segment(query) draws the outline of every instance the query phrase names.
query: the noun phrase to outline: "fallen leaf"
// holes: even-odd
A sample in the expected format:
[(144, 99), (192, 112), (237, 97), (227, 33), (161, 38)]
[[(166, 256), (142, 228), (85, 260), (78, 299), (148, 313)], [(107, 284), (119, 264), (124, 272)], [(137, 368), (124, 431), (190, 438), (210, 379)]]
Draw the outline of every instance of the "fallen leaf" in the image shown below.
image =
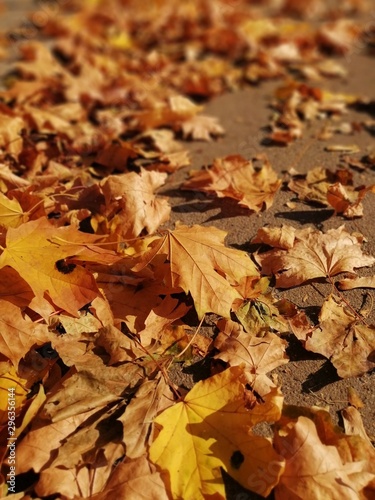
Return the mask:
[(274, 385), (267, 376), (272, 370), (288, 362), (288, 358), (285, 353), (287, 342), (281, 339), (275, 334), (268, 332), (263, 337), (258, 337), (250, 333), (242, 332), (238, 335), (229, 336), (225, 333), (221, 331), (216, 338), (213, 346), (221, 352), (214, 357), (227, 362), (231, 366), (241, 366), (243, 363), (248, 371), (246, 375), (249, 382), (255, 391), (262, 396), (268, 393)]
[(155, 466), (149, 462), (145, 456), (143, 456), (133, 460), (127, 459), (123, 462), (117, 465), (112, 474), (104, 489), (99, 493), (90, 497), (93, 500), (111, 500), (115, 497), (120, 498), (125, 498), (128, 500), (167, 500), (170, 498), (166, 490), (166, 486)]
[[(266, 497), (277, 483), (283, 468), (283, 462), (273, 450), (270, 442), (265, 438), (253, 435), (250, 430), (252, 426), (261, 421), (273, 421), (278, 419), (282, 399), (276, 389), (263, 397), (264, 403), (256, 403), (251, 409), (246, 406), (246, 381), (243, 368), (233, 367), (208, 379), (197, 383), (184, 399), (159, 415), (154, 421), (161, 429), (150, 448), (150, 459), (164, 473), (168, 473), (170, 483), (171, 493), (174, 498), (186, 498), (203, 499), (211, 496), (224, 497), (224, 485), (221, 478), (220, 467), (224, 468), (230, 475), (244, 486), (248, 487)], [(273, 465), (272, 474), (267, 485), (257, 479), (267, 473), (270, 461)]]
[(83, 267), (67, 260), (70, 257), (74, 256), (78, 261), (111, 262), (118, 260), (117, 256), (112, 252), (95, 245), (101, 238), (78, 232), (72, 227), (55, 228), (44, 218), (22, 224), (17, 228), (8, 228), (6, 240), (6, 247), (0, 257), (0, 269), (10, 265), (28, 283), (37, 298), (42, 299), (47, 295), (57, 306), (76, 316), (78, 315), (78, 310), (100, 294), (92, 274)]
[(328, 498), (337, 500), (344, 499), (353, 500), (358, 498), (361, 491), (373, 478), (372, 474), (363, 470), (364, 465), (363, 461), (344, 463), (336, 447), (324, 444), (321, 440), (314, 424), (308, 417), (300, 416), (297, 421), (288, 423), (275, 435), (274, 442), (276, 451), (286, 459), (286, 467), (275, 490), (275, 499), (280, 500), (303, 498), (310, 496), (317, 498)]
[(224, 317), (228, 317), (234, 300), (241, 297), (233, 286), (244, 276), (259, 276), (253, 263), (245, 253), (234, 249), (226, 248), (224, 244), (225, 232), (213, 227), (207, 228), (199, 226), (188, 227), (180, 224), (174, 231), (169, 231), (162, 237), (152, 242), (149, 250), (138, 256), (138, 262), (133, 268), (135, 272), (142, 270), (159, 255), (165, 256), (169, 263), (165, 278), (172, 287), (181, 287), (185, 293), (191, 292), (199, 319), (207, 312), (214, 312)]
[(40, 324), (35, 324), (31, 319), (24, 315), (18, 307), (4, 300), (0, 300), (0, 308), (1, 312), (0, 321), (0, 352), (12, 362), (13, 366), (17, 369), (20, 361), (33, 346), (40, 346), (50, 341), (51, 336), (46, 325)]
[(182, 126), (182, 130), (184, 138), (190, 137), (194, 140), (199, 140), (210, 141), (212, 136), (220, 136), (224, 134), (224, 130), (220, 124), (218, 118), (209, 116), (201, 115), (197, 115), (192, 118), (188, 120), (183, 122)]
[(357, 409), (359, 408), (363, 408), (365, 406), (363, 402), (359, 396), (357, 392), (354, 388), (350, 387), (348, 389), (348, 402), (349, 404)]
[(348, 290), (356, 288), (375, 288), (375, 276), (367, 276), (365, 277), (355, 277), (343, 279), (338, 282), (338, 287), (339, 285), (340, 290)]
[(319, 353), (329, 358), (337, 370), (339, 377), (352, 377), (361, 375), (375, 367), (375, 360), (373, 354), (375, 350), (375, 326), (366, 324), (338, 299), (331, 295), (325, 300), (319, 315), (319, 325), (307, 339), (305, 345), (306, 349)]
[(220, 159), (216, 159), (211, 167), (206, 170), (193, 173), (190, 180), (184, 183), (183, 189), (203, 191), (210, 193), (215, 193), (219, 198), (228, 197), (237, 200), (240, 205), (258, 213), (263, 208), (268, 209), (272, 204), (275, 196), (281, 185), (281, 181), (265, 157), (258, 158), (262, 161), (260, 168), (256, 168), (251, 160), (247, 160), (237, 154)]
[(155, 417), (164, 410), (173, 404), (174, 400), (173, 393), (167, 385), (163, 377), (159, 374), (155, 379), (144, 381), (134, 397), (128, 405), (124, 414), (119, 419), (123, 426), (123, 437), (126, 447), (126, 456), (132, 459), (140, 457), (146, 453), (151, 442), (151, 437), (153, 434), (154, 424), (153, 422)]
[(11, 199), (6, 196), (0, 192), (0, 225), (7, 227), (17, 227), (24, 222), (28, 221), (28, 216), (24, 212), (19, 202), (15, 198)]
[(345, 145), (335, 144), (337, 145), (332, 145), (325, 147), (325, 150), (329, 152), (333, 152), (350, 153), (352, 154), (360, 152), (360, 147), (355, 144), (349, 145)]
[[(375, 262), (375, 258), (364, 254), (361, 249), (363, 237), (355, 233), (349, 234), (342, 225), (337, 229), (331, 229), (324, 233), (310, 227), (300, 230), (290, 229), (295, 237), (292, 248), (283, 249), (284, 242), (278, 243), (276, 239), (272, 246), (279, 246), (279, 248), (257, 255), (256, 259), (262, 267), (262, 274), (267, 275), (276, 275), (276, 286), (282, 288), (288, 288), (299, 285), (309, 280), (320, 278), (330, 279), (337, 274), (344, 272), (354, 273), (354, 269), (371, 265)], [(268, 229), (264, 229), (251, 241), (259, 243), (264, 241), (264, 233), (269, 233)]]
[(150, 234), (154, 233), (162, 223), (168, 220), (170, 212), (170, 207), (166, 198), (155, 196), (154, 191), (164, 184), (167, 174), (159, 172), (150, 172), (142, 169), (140, 174), (133, 172), (118, 175), (108, 176), (100, 183), (105, 199), (105, 204), (104, 215), (108, 221), (110, 232), (118, 235), (119, 239), (130, 239), (139, 236), (144, 229)]
[(375, 471), (375, 451), (373, 447), (372, 443), (369, 437), (366, 432), (362, 419), (361, 415), (357, 408), (353, 406), (350, 406), (341, 411), (345, 432), (348, 435), (357, 435), (364, 439), (368, 446), (372, 449), (373, 459), (374, 473)]

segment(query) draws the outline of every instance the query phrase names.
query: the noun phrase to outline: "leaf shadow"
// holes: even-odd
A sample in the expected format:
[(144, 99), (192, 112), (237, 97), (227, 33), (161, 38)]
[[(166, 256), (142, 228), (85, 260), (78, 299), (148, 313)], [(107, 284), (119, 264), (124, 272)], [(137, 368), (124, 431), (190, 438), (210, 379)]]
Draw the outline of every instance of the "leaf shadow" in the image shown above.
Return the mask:
[(283, 218), (289, 220), (297, 221), (304, 224), (309, 223), (314, 224), (318, 226), (330, 218), (334, 215), (334, 209), (319, 209), (317, 210), (311, 210), (289, 211), (279, 212), (275, 214), (275, 218)]
[(316, 392), (328, 385), (335, 382), (341, 380), (337, 373), (336, 369), (328, 359), (316, 372), (310, 374), (307, 378), (302, 384), (302, 389), (304, 393)]
[(240, 206), (237, 201), (229, 198), (214, 198), (207, 196), (206, 198), (198, 201), (195, 199), (191, 202), (184, 203), (172, 206), (172, 211), (176, 213), (189, 213), (200, 212), (217, 211), (219, 212), (210, 216), (207, 220), (207, 222), (211, 222), (215, 220), (226, 218), (246, 215), (252, 212), (245, 208)]

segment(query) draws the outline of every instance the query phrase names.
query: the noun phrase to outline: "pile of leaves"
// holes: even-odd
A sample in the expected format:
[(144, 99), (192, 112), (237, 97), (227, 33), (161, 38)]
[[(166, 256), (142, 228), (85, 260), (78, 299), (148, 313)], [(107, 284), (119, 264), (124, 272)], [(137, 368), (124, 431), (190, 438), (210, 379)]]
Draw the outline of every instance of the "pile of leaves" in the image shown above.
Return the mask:
[[(179, 138), (209, 140), (225, 132), (215, 118), (200, 114), (203, 107), (198, 101), (251, 82), (293, 74), (317, 78), (342, 72), (337, 62), (328, 62), (327, 53), (345, 54), (362, 33), (356, 23), (339, 20), (316, 26), (280, 17), (261, 17), (261, 12), (274, 12), (272, 3), (236, 1), (147, 2), (148, 10), (138, 2), (115, 0), (67, 4), (67, 13), (48, 17), (39, 28), (41, 36), (55, 37), (52, 48), (39, 41), (21, 44), (22, 57), (5, 80), (7, 88), (0, 93), (0, 378), (1, 492), (4, 497), (9, 491), (7, 391), (15, 386), (16, 498), (170, 498), (225, 498), (223, 470), (244, 487), (265, 497), (273, 491), (276, 498), (372, 498), (375, 487), (375, 452), (362, 424), (357, 397), (343, 413), (344, 430), (336, 427), (325, 409), (284, 405), (282, 389), (270, 371), (286, 363), (287, 334), (294, 333), (306, 349), (329, 358), (341, 378), (360, 375), (375, 368), (375, 326), (353, 308), (341, 291), (358, 286), (375, 287), (374, 278), (357, 277), (356, 269), (375, 264), (375, 258), (362, 250), (363, 236), (340, 227), (324, 233), (310, 227), (299, 230), (289, 226), (260, 229), (251, 242), (260, 246), (254, 255), (225, 245), (226, 233), (214, 227), (176, 225), (166, 229), (171, 209), (168, 198), (156, 194), (171, 173), (190, 162)], [(247, 159), (236, 155), (217, 159), (203, 171), (193, 173), (181, 187), (235, 200), (251, 214), (269, 208), (283, 183), (264, 155)], [(301, 135), (305, 121), (326, 113), (340, 113), (361, 99), (324, 95), (311, 85), (290, 82), (279, 90), (270, 139), (287, 144)], [(316, 169), (304, 177), (292, 172), (289, 187), (302, 199), (330, 206), (348, 218), (361, 216), (363, 196), (375, 191), (373, 186), (354, 187), (346, 169), (334, 173)], [(315, 324), (291, 302), (277, 298), (273, 288), (285, 289), (322, 279), (332, 285)], [(210, 373), (190, 389), (178, 385), (172, 375), (174, 367), (204, 359)], [(299, 16), (327, 14), (321, 2), (285, 2), (278, 13)], [(256, 431), (261, 424), (273, 424), (268, 438)], [(351, 11), (365, 8), (365, 2), (347, 2)], [(214, 336), (200, 334), (203, 324), (211, 324)]]

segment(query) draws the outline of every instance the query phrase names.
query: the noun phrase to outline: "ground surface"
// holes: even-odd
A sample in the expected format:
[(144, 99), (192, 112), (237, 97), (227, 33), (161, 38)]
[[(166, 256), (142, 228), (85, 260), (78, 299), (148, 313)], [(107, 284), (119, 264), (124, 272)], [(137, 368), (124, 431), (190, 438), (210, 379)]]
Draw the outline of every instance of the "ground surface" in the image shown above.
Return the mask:
[[(319, 120), (306, 127), (303, 137), (286, 147), (268, 146), (263, 143), (271, 112), (270, 105), (275, 89), (280, 85), (280, 81), (272, 81), (214, 98), (205, 106), (205, 113), (219, 118), (226, 135), (211, 142), (190, 142), (186, 144), (191, 154), (192, 165), (171, 175), (166, 186), (159, 192), (168, 196), (173, 207), (170, 225), (178, 221), (189, 224), (213, 225), (228, 232), (227, 243), (233, 247), (248, 251), (252, 248), (250, 242), (260, 227), (289, 224), (297, 228), (312, 225), (323, 231), (345, 224), (349, 232), (357, 231), (363, 234), (367, 240), (365, 250), (375, 256), (375, 195), (369, 195), (364, 201), (364, 216), (353, 220), (346, 220), (329, 209), (309, 205), (297, 200), (291, 191), (280, 190), (272, 207), (267, 211), (251, 215), (231, 200), (210, 198), (203, 194), (180, 190), (179, 186), (186, 178), (189, 170), (211, 164), (215, 158), (231, 154), (240, 154), (249, 158), (261, 152), (266, 153), (274, 169), (282, 176), (292, 167), (303, 173), (319, 165), (335, 168), (339, 165), (341, 153), (324, 151), (328, 144), (357, 144), (360, 149), (360, 157), (374, 149), (374, 139), (368, 131), (363, 130), (348, 136), (333, 136), (330, 141), (321, 141), (316, 138), (323, 125)], [(339, 379), (331, 363), (323, 357), (304, 350), (297, 340), (291, 338), (288, 352), (290, 363), (276, 370), (287, 403), (310, 406), (328, 406), (333, 418), (338, 419), (337, 411), (347, 406), (347, 392), (350, 387), (354, 388), (365, 404), (361, 412), (366, 429), (371, 438), (375, 440), (375, 373), (369, 373), (355, 378)], [(374, 57), (354, 50), (343, 62), (349, 74), (343, 79), (325, 79), (318, 84), (328, 90), (360, 95), (375, 101), (375, 70)], [(279, 291), (279, 296), (288, 298), (301, 307), (318, 308), (330, 285), (318, 283), (299, 287), (288, 291)], [(32, 1), (2, 1), (8, 9), (0, 14), (0, 29), (8, 32), (25, 21), (27, 12), (34, 8)], [(369, 169), (364, 172), (354, 171), (355, 185), (375, 185), (375, 171)], [(360, 289), (347, 294), (354, 307), (360, 308), (369, 290)], [(348, 122), (356, 122), (375, 117), (365, 112), (353, 111), (342, 119)], [(193, 377), (187, 373), (180, 373), (181, 380), (187, 387), (191, 385)], [(0, 68), (4, 73), (9, 67), (9, 63), (2, 62)], [(285, 204), (292, 200), (296, 203), (292, 210)], [(364, 270), (359, 273), (365, 275), (371, 272)], [(374, 322), (375, 316), (373, 312), (369, 317)]]

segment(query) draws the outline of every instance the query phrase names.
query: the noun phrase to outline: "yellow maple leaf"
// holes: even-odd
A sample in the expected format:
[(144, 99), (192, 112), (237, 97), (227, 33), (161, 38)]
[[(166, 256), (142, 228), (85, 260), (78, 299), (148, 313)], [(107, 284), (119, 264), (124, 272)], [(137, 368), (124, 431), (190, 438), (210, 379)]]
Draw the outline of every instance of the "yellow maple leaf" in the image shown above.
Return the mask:
[[(197, 383), (184, 400), (167, 409), (154, 420), (162, 429), (150, 447), (150, 459), (164, 472), (169, 474), (170, 485), (172, 497), (193, 500), (208, 498), (212, 495), (224, 498), (224, 486), (221, 476), (221, 468), (225, 469), (229, 474), (244, 486), (261, 494), (267, 496), (276, 484), (283, 469), (283, 460), (275, 453), (269, 440), (251, 433), (251, 427), (261, 421), (275, 421), (280, 417), (282, 398), (277, 388), (264, 397), (264, 403), (249, 403), (248, 398), (252, 393), (246, 389), (245, 373), (242, 367), (236, 366), (205, 380)], [(268, 482), (257, 480), (267, 474)], [(269, 474), (269, 463), (272, 463), (272, 474)]]
[(9, 199), (7, 196), (0, 192), (0, 224), (6, 227), (18, 227), (22, 223), (26, 221), (28, 217), (28, 214), (24, 212), (22, 208), (17, 199)]

